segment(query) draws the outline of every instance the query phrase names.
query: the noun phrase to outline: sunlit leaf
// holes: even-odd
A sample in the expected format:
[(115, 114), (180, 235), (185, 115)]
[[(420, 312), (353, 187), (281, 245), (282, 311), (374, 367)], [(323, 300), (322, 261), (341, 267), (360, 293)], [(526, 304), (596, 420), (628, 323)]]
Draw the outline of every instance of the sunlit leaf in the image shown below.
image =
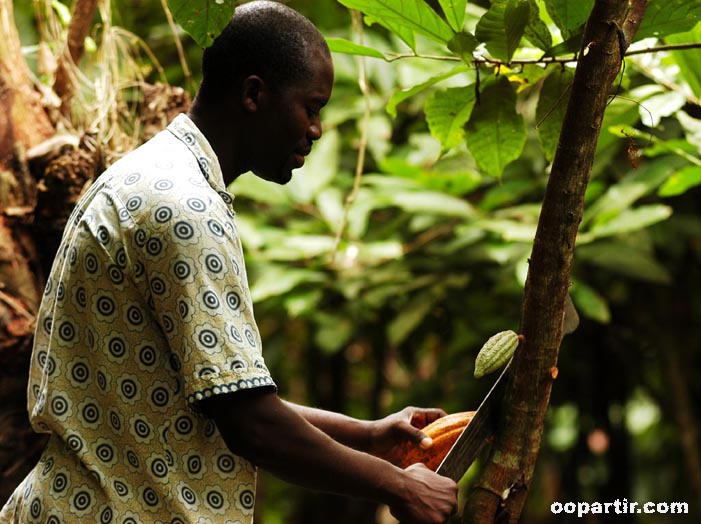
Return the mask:
[(426, 119), (432, 135), (440, 141), (443, 153), (448, 151), (463, 142), (465, 135), (464, 126), (471, 114), (475, 100), (475, 87), (467, 86), (437, 91), (427, 100), (425, 107)]
[(461, 217), (469, 217), (474, 215), (474, 210), (470, 204), (464, 200), (444, 194), (436, 192), (420, 191), (414, 192), (401, 192), (390, 196), (391, 203), (408, 212), (417, 213), (428, 213), (439, 215)]
[(481, 94), (481, 105), (476, 105), (466, 127), (467, 135), (467, 145), (478, 166), (486, 173), (495, 177), (500, 177), (505, 166), (520, 156), (526, 141), (526, 132), (523, 117), (516, 112), (516, 95), (508, 80), (500, 76), (497, 81), (488, 86)]
[(599, 223), (605, 223), (622, 212), (643, 196), (653, 193), (670, 176), (679, 168), (687, 163), (676, 155), (657, 158), (645, 163), (636, 170), (631, 172), (620, 181), (612, 186), (584, 212), (582, 223), (582, 229), (592, 221)]
[(545, 4), (548, 12), (555, 23), (562, 32), (565, 39), (572, 35), (574, 31), (584, 24), (588, 18), (594, 6), (594, 0), (579, 0), (575, 1), (569, 0), (545, 0)]
[(404, 90), (396, 92), (391, 96), (386, 109), (389, 114), (395, 119), (397, 115), (397, 106), (404, 101), (409, 98), (443, 81), (456, 75), (467, 71), (468, 67), (465, 65), (460, 65), (444, 73), (432, 77), (420, 84)]
[(457, 32), (461, 31), (464, 22), (467, 0), (439, 0), (439, 2), (447, 20), (453, 30)]
[(500, 0), (492, 3), (491, 8), (480, 18), (475, 31), (475, 35), (480, 42), (484, 42), (490, 54), (495, 58), (508, 62), (512, 57), (521, 40), (529, 20), (530, 7), (527, 0)]
[(574, 75), (569, 69), (554, 71), (544, 80), (541, 90), (536, 112), (537, 132), (546, 158), (550, 163), (554, 158), (561, 131), (563, 121), (569, 98), (569, 90)]
[[(675, 51), (670, 54), (679, 67), (679, 74), (688, 84), (692, 92), (697, 98), (701, 98), (701, 49), (687, 49), (682, 51)], [(695, 28), (691, 31), (684, 33), (675, 34), (666, 36), (664, 40), (669, 44), (680, 44), (697, 42), (701, 42), (701, 24), (697, 24)]]
[(633, 40), (639, 40), (650, 37), (662, 38), (672, 34), (691, 30), (701, 19), (701, 0), (655, 0), (648, 3), (643, 20)]
[(168, 6), (174, 18), (181, 27), (203, 48), (209, 47), (231, 19), (237, 4), (236, 0), (205, 0), (198, 2), (193, 2), (189, 0), (168, 0)]
[(659, 189), (658, 194), (663, 197), (667, 197), (676, 196), (684, 193), (693, 187), (700, 186), (701, 184), (701, 166), (695, 165), (688, 166), (673, 174)]
[(668, 206), (659, 204), (652, 204), (637, 208), (624, 210), (619, 214), (609, 220), (602, 223), (598, 223), (590, 230), (580, 235), (579, 242), (584, 243), (597, 238), (624, 234), (643, 229), (649, 226), (664, 220), (670, 217), (672, 213), (672, 208)]
[(386, 58), (382, 52), (370, 47), (361, 45), (343, 38), (333, 37), (327, 37), (326, 41), (331, 52), (365, 56), (382, 59)]
[(251, 297), (254, 302), (262, 301), (271, 297), (281, 295), (286, 293), (302, 283), (307, 282), (323, 282), (326, 278), (322, 273), (316, 272), (306, 269), (298, 269), (272, 264), (265, 264), (263, 270), (258, 272), (257, 277), (251, 286)]
[(387, 23), (401, 25), (441, 43), (446, 43), (453, 37), (453, 32), (448, 24), (439, 17), (437, 13), (421, 0), (339, 0), (339, 2), (349, 8), (358, 10), (371, 17), (377, 22), (383, 25)]

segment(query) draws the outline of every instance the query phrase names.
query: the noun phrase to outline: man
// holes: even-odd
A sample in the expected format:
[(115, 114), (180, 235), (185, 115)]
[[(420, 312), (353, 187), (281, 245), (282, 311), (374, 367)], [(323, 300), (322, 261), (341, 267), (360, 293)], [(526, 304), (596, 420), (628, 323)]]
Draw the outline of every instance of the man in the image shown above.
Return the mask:
[(253, 312), (228, 184), (248, 170), (269, 181), (285, 184), (321, 135), (320, 112), (332, 93), (333, 71), (330, 54), (322, 36), (307, 19), (281, 4), (264, 1), (239, 6), (229, 26), (203, 56), (203, 81), (188, 116), (180, 114), (165, 131), (106, 170), (79, 202), (68, 224), (48, 282), (38, 319), (29, 388), (29, 409), (34, 429), (51, 434), (45, 453), (0, 513), (0, 523), (243, 523), (252, 521), (256, 465), (302, 486), (371, 499), (388, 504), (393, 514), (404, 523), (443, 523), (455, 509), (457, 485), (418, 464), (403, 470), (380, 458), (401, 436), (430, 446), (420, 428), (444, 413), (439, 410), (407, 409), (378, 421), (363, 421), (282, 401), (264, 361)]

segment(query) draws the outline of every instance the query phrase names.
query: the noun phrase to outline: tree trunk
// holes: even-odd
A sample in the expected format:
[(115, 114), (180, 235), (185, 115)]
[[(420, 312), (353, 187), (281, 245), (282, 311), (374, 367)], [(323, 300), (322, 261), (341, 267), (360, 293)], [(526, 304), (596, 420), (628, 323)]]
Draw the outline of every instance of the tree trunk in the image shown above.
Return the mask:
[(533, 247), (524, 297), (521, 330), (525, 339), (513, 357), (511, 378), (504, 397), (499, 429), (487, 462), (468, 497), (463, 515), (463, 523), (518, 522), (532, 478), (539, 449), (552, 385), (557, 375), (557, 358), (562, 335), (563, 313), (578, 226), (582, 217), (585, 191), (588, 183), (604, 112), (609, 96), (609, 90), (620, 69), (624, 51), (638, 27), (647, 4), (646, 0), (634, 0), (629, 11), (629, 0), (597, 0), (586, 25), (576, 72), (557, 150), (543, 203)]
[(14, 23), (12, 1), (0, 0), (0, 30), (2, 34), (0, 45), (0, 428), (0, 504), (4, 502), (35, 461), (43, 446), (43, 439), (32, 432), (28, 422), (26, 407), (27, 375), (35, 317), (43, 288), (43, 281), (33, 236), (30, 227), (31, 216), (36, 202), (36, 184), (30, 173), (26, 158), (26, 151), (54, 134), (54, 128), (43, 108), (39, 94), (33, 87), (27, 65), (23, 58), (19, 36)]

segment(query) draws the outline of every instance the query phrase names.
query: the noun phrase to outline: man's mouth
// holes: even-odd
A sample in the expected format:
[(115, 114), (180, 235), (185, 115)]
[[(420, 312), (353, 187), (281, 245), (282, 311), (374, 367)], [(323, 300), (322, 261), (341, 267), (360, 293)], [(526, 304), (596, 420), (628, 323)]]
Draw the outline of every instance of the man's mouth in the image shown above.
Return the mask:
[(293, 154), (297, 167), (301, 167), (305, 162), (305, 158), (311, 151), (311, 146), (307, 146), (307, 147), (294, 151)]

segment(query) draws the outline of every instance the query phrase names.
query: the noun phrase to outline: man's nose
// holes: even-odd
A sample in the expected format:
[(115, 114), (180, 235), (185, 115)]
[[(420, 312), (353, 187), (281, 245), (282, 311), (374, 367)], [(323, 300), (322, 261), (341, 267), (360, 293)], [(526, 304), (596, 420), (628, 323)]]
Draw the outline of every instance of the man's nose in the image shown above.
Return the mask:
[(318, 140), (322, 135), (323, 131), (321, 122), (318, 118), (309, 127), (307, 135), (310, 140)]

